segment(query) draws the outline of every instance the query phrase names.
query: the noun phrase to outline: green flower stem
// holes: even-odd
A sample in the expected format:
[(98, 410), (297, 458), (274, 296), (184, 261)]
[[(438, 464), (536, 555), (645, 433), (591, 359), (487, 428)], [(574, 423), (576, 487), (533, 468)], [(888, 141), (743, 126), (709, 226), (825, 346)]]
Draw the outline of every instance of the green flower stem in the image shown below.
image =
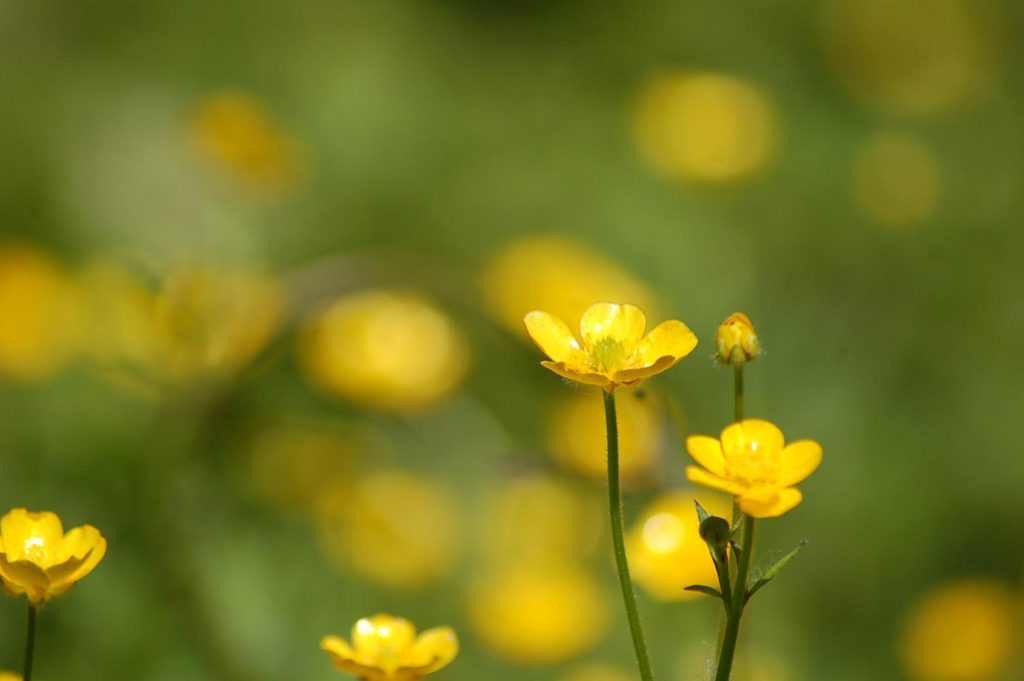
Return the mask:
[(27, 630), (23, 671), (23, 681), (31, 681), (35, 642), (37, 609), (30, 601), (28, 605)]
[(744, 419), (744, 386), (743, 365), (734, 366), (734, 421), (738, 422)]
[(608, 450), (608, 479), (609, 505), (613, 544), (619, 580), (636, 657), (642, 681), (653, 681), (653, 674), (647, 646), (640, 619), (635, 592), (630, 576), (624, 540), (622, 503), (619, 479), (619, 461), (617, 420), (614, 393), (606, 390), (604, 396)]
[(753, 549), (754, 533), (754, 518), (743, 515), (743, 544), (741, 553), (738, 560), (736, 583), (723, 637), (715, 681), (729, 681), (739, 631), (740, 621), (745, 607), (747, 582)]

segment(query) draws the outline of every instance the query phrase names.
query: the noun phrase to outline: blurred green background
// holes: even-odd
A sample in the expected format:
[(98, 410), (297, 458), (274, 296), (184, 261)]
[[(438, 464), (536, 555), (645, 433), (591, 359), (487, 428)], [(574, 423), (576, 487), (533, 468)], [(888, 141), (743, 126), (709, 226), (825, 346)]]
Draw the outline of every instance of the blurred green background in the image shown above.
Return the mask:
[[(628, 681), (634, 666), (611, 564), (602, 494), (600, 399), (546, 373), (516, 321), (533, 308), (571, 316), (601, 298), (642, 304), (652, 322), (681, 318), (702, 340), (694, 354), (626, 399), (632, 452), (626, 523), (641, 526), (674, 489), (686, 498), (684, 436), (717, 433), (731, 420), (731, 376), (711, 362), (715, 327), (739, 309), (756, 323), (766, 354), (748, 370), (748, 414), (773, 420), (791, 439), (816, 438), (826, 451), (822, 468), (802, 485), (804, 504), (759, 531), (761, 559), (781, 556), (803, 537), (810, 545), (756, 601), (745, 618), (737, 678), (752, 681), (848, 680), (995, 681), (1024, 678), (1020, 642), (1024, 453), (1019, 437), (1024, 328), (1024, 191), (1024, 12), (1020, 3), (988, 0), (844, 0), (776, 2), (544, 2), (252, 0), (246, 3), (0, 0), (0, 506), (56, 510), (70, 527), (90, 522), (109, 538), (109, 553), (94, 574), (42, 612), (36, 678), (254, 681), (341, 678), (317, 642), (378, 611), (407, 616), (421, 628), (450, 623), (459, 632), (463, 653), (437, 680)], [(705, 555), (689, 529), (671, 557), (662, 589), (642, 584), (641, 605), (660, 679), (705, 679), (719, 624), (714, 602), (674, 599)], [(20, 664), (24, 602), (0, 600), (0, 669)]]

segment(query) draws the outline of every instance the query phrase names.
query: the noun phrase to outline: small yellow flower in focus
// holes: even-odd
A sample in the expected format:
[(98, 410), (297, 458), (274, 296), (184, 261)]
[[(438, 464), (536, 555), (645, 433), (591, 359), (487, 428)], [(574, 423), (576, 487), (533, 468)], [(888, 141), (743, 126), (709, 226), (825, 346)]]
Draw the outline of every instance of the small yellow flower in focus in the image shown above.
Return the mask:
[(984, 681), (999, 677), (1018, 647), (1020, 598), (1006, 586), (998, 582), (978, 579), (953, 582), (942, 585), (926, 595), (911, 608), (905, 619), (899, 646), (904, 669), (911, 681)]
[(881, 225), (896, 228), (909, 228), (924, 222), (934, 215), (939, 199), (942, 176), (940, 164), (932, 149), (912, 136), (896, 133), (883, 133), (873, 137), (859, 150), (852, 167), (850, 181), (850, 191), (859, 208), (870, 218)]
[(719, 363), (736, 366), (740, 366), (757, 358), (760, 353), (760, 346), (757, 334), (751, 321), (744, 313), (736, 312), (731, 315), (718, 327), (716, 335), (716, 357)]
[(60, 518), (52, 512), (29, 512), (23, 508), (14, 508), (0, 519), (0, 574), (5, 590), (13, 594), (26, 594), (33, 605), (37, 607), (66, 592), (95, 568), (106, 554), (106, 541), (95, 527), (88, 525), (74, 528), (65, 534)]
[(339, 567), (352, 569), (373, 582), (395, 587), (416, 588), (443, 578), (453, 569), (461, 548), (462, 531), (458, 506), (447, 488), (404, 472), (386, 471), (339, 483), (321, 501), (318, 516), (321, 543), (326, 553)]
[[(607, 474), (607, 459), (604, 410), (601, 402), (586, 394), (572, 394), (560, 401), (550, 413), (548, 432), (549, 449), (557, 460), (572, 470), (605, 481)], [(641, 397), (628, 394), (618, 400), (617, 407), (619, 442), (620, 472), (624, 480), (638, 481), (648, 477), (654, 466), (661, 447), (663, 428), (662, 412), (652, 395)]]
[(599, 386), (610, 392), (618, 387), (634, 385), (673, 366), (697, 346), (697, 338), (687, 326), (678, 320), (666, 320), (645, 334), (647, 319), (640, 309), (630, 304), (596, 303), (584, 312), (580, 322), (581, 343), (574, 335), (566, 323), (550, 313), (537, 311), (528, 313), (524, 320), (528, 332), (535, 343), (552, 360), (540, 362), (543, 366), (565, 378), (581, 383)]
[(530, 310), (543, 309), (562, 319), (579, 319), (594, 300), (628, 300), (650, 312), (660, 306), (649, 287), (597, 252), (580, 242), (558, 235), (532, 235), (513, 241), (500, 249), (485, 267), (482, 286), (487, 308), (506, 328), (516, 334), (525, 336), (522, 319)]
[(774, 107), (766, 93), (752, 82), (726, 74), (682, 71), (664, 73), (651, 78), (640, 91), (633, 113), (633, 131), (642, 154), (653, 167), (668, 176), (691, 181), (714, 182), (732, 182), (751, 176), (765, 167), (775, 152), (778, 135), (778, 122)]
[(631, 674), (617, 667), (603, 664), (590, 664), (577, 667), (564, 676), (560, 677), (560, 681), (635, 681), (635, 674)]
[(550, 664), (565, 661), (594, 647), (606, 634), (609, 622), (610, 609), (607, 594), (587, 570), (569, 563), (540, 565), (512, 563), (498, 569), (470, 587), (467, 599), (467, 612), (470, 623), (482, 641), (499, 654), (512, 661), (531, 664)]
[(47, 254), (29, 246), (0, 246), (0, 376), (26, 381), (42, 379), (55, 373), (70, 355), (75, 345), (74, 295), (69, 277), (59, 263)]
[(303, 155), (297, 142), (285, 132), (260, 100), (245, 92), (225, 91), (211, 96), (198, 107), (191, 122), (191, 130), (196, 148), (202, 155), (254, 189), (279, 191), (290, 188), (300, 181), (304, 170)]
[(695, 498), (710, 514), (729, 519), (731, 515), (731, 501), (726, 497), (710, 492), (677, 490), (662, 495), (645, 508), (635, 526), (627, 532), (626, 547), (633, 579), (655, 598), (664, 601), (678, 601), (699, 598), (700, 594), (684, 590), (688, 585), (699, 584), (717, 587), (717, 576), (706, 544), (699, 534), (699, 525), (694, 502)]
[(321, 641), (321, 648), (331, 654), (336, 667), (364, 681), (417, 681), (449, 664), (457, 656), (459, 645), (455, 632), (449, 627), (432, 628), (417, 635), (415, 627), (406, 619), (384, 614), (361, 619), (353, 626), (350, 643), (337, 636), (325, 636)]
[(408, 411), (422, 409), (435, 403), (456, 388), (468, 369), (468, 347), (461, 333), (443, 312), (416, 295), (387, 291), (366, 291), (347, 296), (337, 301), (316, 318), (304, 334), (299, 347), (300, 362), (307, 377), (322, 389), (368, 406), (391, 411)]
[(701, 435), (688, 437), (686, 442), (690, 455), (703, 467), (691, 466), (687, 468), (687, 476), (690, 481), (734, 495), (742, 511), (750, 516), (759, 518), (780, 516), (797, 505), (802, 501), (802, 494), (793, 486), (808, 477), (820, 464), (823, 450), (818, 443), (810, 440), (802, 440), (786, 445), (781, 430), (770, 422), (757, 419), (748, 419), (727, 426), (722, 432), (721, 440)]

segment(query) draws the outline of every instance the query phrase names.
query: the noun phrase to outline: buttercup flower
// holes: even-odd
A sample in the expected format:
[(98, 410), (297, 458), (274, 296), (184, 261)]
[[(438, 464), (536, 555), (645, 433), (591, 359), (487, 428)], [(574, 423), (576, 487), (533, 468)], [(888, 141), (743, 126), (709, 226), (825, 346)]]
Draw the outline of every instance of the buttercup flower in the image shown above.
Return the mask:
[(761, 352), (758, 337), (751, 321), (744, 313), (736, 312), (729, 316), (718, 328), (716, 334), (716, 358), (719, 363), (736, 366), (742, 365), (757, 358)]
[(26, 594), (33, 605), (37, 607), (66, 592), (77, 582), (88, 574), (99, 564), (106, 552), (106, 541), (95, 527), (88, 525), (75, 528), (65, 534), (60, 518), (52, 512), (30, 512), (23, 508), (15, 508), (0, 519), (0, 574), (5, 590), (14, 594)]
[(720, 441), (708, 436), (692, 436), (687, 439), (687, 447), (692, 457), (704, 468), (693, 466), (687, 467), (687, 476), (692, 482), (733, 494), (743, 512), (754, 517), (777, 517), (801, 503), (802, 494), (793, 486), (810, 475), (820, 464), (823, 450), (818, 443), (810, 440), (801, 440), (785, 446), (782, 432), (772, 422), (756, 419), (747, 419), (728, 426), (722, 432)]
[(552, 360), (540, 363), (555, 373), (576, 382), (599, 386), (610, 392), (618, 387), (636, 384), (669, 368), (691, 352), (697, 344), (697, 338), (685, 324), (676, 320), (665, 321), (646, 334), (646, 316), (639, 308), (628, 304), (596, 303), (585, 311), (580, 322), (581, 343), (573, 334), (566, 323), (552, 314), (536, 311), (528, 313), (524, 320), (528, 333), (534, 341)]
[(384, 614), (379, 614), (372, 617), (360, 619), (353, 627), (351, 644), (338, 636), (326, 636), (321, 641), (321, 648), (331, 654), (337, 667), (365, 681), (416, 681), (447, 665), (458, 654), (458, 642), (454, 631), (448, 627), (438, 627), (425, 631), (417, 637), (415, 628), (410, 622), (402, 618)]

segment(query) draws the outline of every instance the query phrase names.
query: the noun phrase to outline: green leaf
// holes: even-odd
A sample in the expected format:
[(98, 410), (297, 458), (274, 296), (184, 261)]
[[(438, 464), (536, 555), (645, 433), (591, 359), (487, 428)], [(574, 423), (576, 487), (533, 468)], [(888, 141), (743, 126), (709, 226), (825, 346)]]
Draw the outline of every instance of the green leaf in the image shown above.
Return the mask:
[(699, 525), (705, 521), (710, 515), (698, 501), (694, 498), (694, 502), (698, 519), (698, 523)]
[(685, 587), (684, 590), (699, 593), (721, 599), (722, 595), (720, 591), (711, 587), (704, 585), (696, 584)]
[(755, 581), (747, 592), (746, 597), (746, 602), (759, 590), (778, 575), (781, 570), (806, 546), (807, 540), (802, 540), (797, 547), (780, 559)]

